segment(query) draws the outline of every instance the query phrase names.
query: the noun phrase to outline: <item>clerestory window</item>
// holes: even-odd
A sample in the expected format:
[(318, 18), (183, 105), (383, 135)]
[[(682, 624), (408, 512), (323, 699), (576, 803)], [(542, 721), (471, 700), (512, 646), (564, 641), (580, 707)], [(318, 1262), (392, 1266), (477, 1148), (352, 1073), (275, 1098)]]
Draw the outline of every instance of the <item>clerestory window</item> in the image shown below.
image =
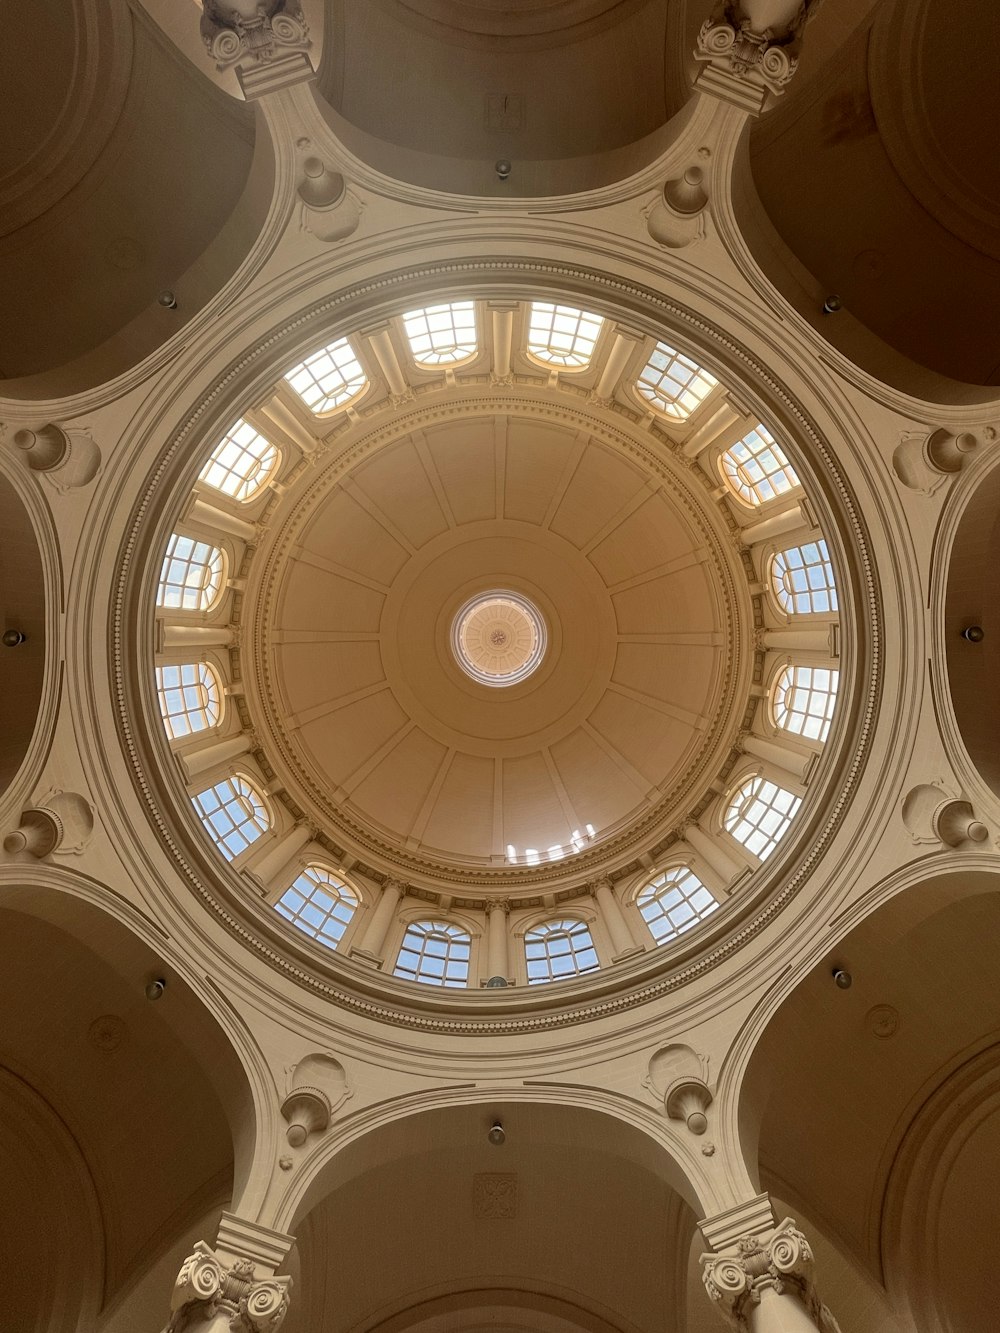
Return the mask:
[(828, 736), (836, 703), (839, 681), (839, 671), (831, 668), (815, 668), (795, 665), (784, 668), (775, 680), (772, 695), (772, 705), (775, 722), (778, 727), (811, 740), (823, 742)]
[(688, 357), (662, 342), (658, 342), (639, 376), (636, 386), (637, 392), (655, 408), (673, 420), (686, 421), (719, 382)]
[(157, 595), (157, 605), (164, 608), (199, 611), (210, 610), (221, 592), (224, 562), (221, 550), (207, 543), (174, 533), (169, 540), (161, 571)]
[(770, 581), (777, 601), (782, 610), (797, 614), (814, 614), (838, 611), (838, 599), (835, 578), (825, 540), (820, 540), (779, 551), (772, 556), (770, 564)]
[(240, 419), (225, 435), (200, 474), (200, 480), (240, 502), (247, 502), (266, 484), (278, 461), (278, 450), (250, 424)]
[(218, 725), (221, 717), (222, 692), (218, 675), (211, 665), (204, 663), (187, 663), (176, 665), (171, 664), (156, 668), (156, 684), (158, 701), (165, 729), (170, 739), (178, 739), (199, 731)]
[(469, 359), (477, 350), (477, 338), (475, 309), (473, 301), (461, 301), (427, 307), (403, 315), (403, 323), (415, 363), (423, 365), (437, 365), (452, 364)]
[(471, 936), (459, 926), (440, 920), (423, 920), (411, 923), (407, 926), (394, 969), (394, 975), (408, 980), (450, 988), (466, 987), (468, 983), (471, 951)]
[(261, 794), (253, 783), (242, 774), (235, 774), (196, 794), (192, 799), (209, 835), (213, 838), (221, 854), (228, 860), (236, 858), (270, 828), (271, 820)]
[(724, 824), (727, 831), (761, 861), (768, 858), (786, 832), (801, 803), (801, 798), (758, 774), (746, 780), (737, 791), (726, 810)]
[(340, 880), (330, 871), (320, 865), (308, 865), (283, 894), (275, 905), (277, 911), (299, 929), (325, 946), (335, 948), (343, 937), (358, 907), (358, 898), (354, 891)]
[(349, 340), (345, 337), (312, 354), (285, 375), (285, 379), (313, 412), (318, 415), (330, 412), (345, 405), (360, 394), (368, 383), (365, 373), (353, 350)]
[(529, 984), (539, 984), (562, 979), (598, 969), (600, 964), (588, 925), (580, 919), (564, 918), (541, 923), (525, 932), (525, 954)]
[(636, 903), (657, 944), (665, 943), (698, 924), (719, 907), (718, 901), (688, 866), (671, 867), (657, 876), (638, 893)]
[(527, 345), (529, 354), (541, 361), (567, 369), (582, 369), (589, 364), (599, 334), (604, 322), (602, 317), (573, 307), (544, 302), (533, 302), (531, 309)]
[(755, 507), (786, 493), (800, 485), (799, 479), (780, 446), (763, 424), (759, 423), (747, 435), (724, 451), (719, 459), (725, 481), (737, 497), (746, 504)]

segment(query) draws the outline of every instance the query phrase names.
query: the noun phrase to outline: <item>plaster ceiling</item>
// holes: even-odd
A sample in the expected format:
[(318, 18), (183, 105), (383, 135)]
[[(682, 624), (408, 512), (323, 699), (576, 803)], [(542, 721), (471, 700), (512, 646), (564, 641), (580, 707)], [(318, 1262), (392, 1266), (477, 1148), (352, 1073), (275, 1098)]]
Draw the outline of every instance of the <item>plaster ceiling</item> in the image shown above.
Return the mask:
[[(522, 415), (473, 412), (407, 432), (371, 454), (344, 476), (320, 480), (284, 527), (263, 611), (250, 620), (265, 643), (268, 724), (308, 791), (334, 819), (361, 826), (381, 842), (452, 863), (501, 864), (604, 838), (664, 803), (674, 805), (732, 720), (730, 644), (737, 612), (719, 574), (719, 553), (685, 487), (669, 485), (630, 456), (572, 425)], [(452, 645), (453, 618), (470, 598), (498, 587), (525, 596), (541, 611), (549, 637), (540, 665), (528, 678), (500, 690), (471, 679), (458, 665)]]

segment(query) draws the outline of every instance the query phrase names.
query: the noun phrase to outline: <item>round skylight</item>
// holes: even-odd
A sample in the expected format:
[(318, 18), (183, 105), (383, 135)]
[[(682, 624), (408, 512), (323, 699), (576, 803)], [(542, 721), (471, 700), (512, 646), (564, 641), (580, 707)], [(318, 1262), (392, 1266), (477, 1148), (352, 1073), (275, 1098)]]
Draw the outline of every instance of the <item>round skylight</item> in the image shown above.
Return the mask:
[(452, 644), (456, 660), (464, 672), (479, 683), (494, 687), (506, 687), (524, 680), (534, 672), (542, 660), (546, 645), (545, 624), (537, 608), (525, 597), (510, 591), (495, 590), (477, 595), (462, 606), (453, 621)]

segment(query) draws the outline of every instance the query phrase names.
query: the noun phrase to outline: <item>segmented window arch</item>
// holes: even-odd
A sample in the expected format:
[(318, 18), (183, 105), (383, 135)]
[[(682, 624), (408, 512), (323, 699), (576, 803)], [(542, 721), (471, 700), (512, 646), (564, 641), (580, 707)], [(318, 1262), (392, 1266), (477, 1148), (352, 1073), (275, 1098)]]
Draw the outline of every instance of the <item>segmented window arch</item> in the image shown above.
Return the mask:
[(798, 614), (817, 614), (838, 611), (838, 598), (835, 578), (825, 539), (815, 541), (776, 552), (771, 558), (771, 584), (776, 600), (783, 611)]
[(638, 908), (657, 944), (665, 943), (698, 924), (719, 907), (719, 902), (688, 866), (678, 866), (666, 870), (657, 876), (639, 892), (636, 898)]
[(213, 453), (200, 474), (200, 479), (208, 485), (241, 502), (249, 501), (267, 482), (278, 462), (278, 449), (251, 425), (241, 418), (231, 427)]
[(802, 799), (759, 774), (747, 779), (733, 796), (725, 813), (724, 824), (727, 831), (761, 861), (768, 858), (784, 835), (801, 804)]
[(450, 988), (467, 987), (471, 953), (471, 938), (467, 931), (452, 923), (439, 920), (418, 920), (407, 925), (394, 970), (394, 975), (408, 980)]
[(467, 360), (476, 353), (478, 345), (474, 302), (470, 300), (435, 305), (403, 314), (403, 323), (414, 361), (423, 365), (445, 365)]
[(335, 948), (343, 937), (358, 908), (359, 902), (357, 894), (331, 871), (320, 865), (310, 864), (299, 874), (275, 905), (277, 912), (303, 932), (329, 948)]
[(192, 799), (207, 831), (224, 857), (229, 860), (236, 858), (271, 827), (271, 820), (261, 793), (250, 779), (241, 774), (235, 774), (196, 794)]
[(751, 431), (721, 454), (720, 462), (724, 478), (735, 495), (747, 505), (757, 507), (790, 491), (800, 485), (799, 479), (781, 447), (762, 423), (758, 423)]
[(158, 702), (165, 730), (170, 739), (176, 739), (219, 725), (222, 708), (222, 690), (218, 674), (212, 665), (205, 663), (187, 663), (160, 666), (155, 669)]
[(811, 740), (822, 742), (827, 739), (835, 709), (839, 684), (839, 671), (835, 669), (793, 665), (785, 667), (775, 679), (772, 695), (772, 703), (775, 722), (778, 727)]
[(175, 533), (170, 537), (161, 570), (157, 594), (157, 606), (165, 608), (205, 612), (213, 606), (221, 593), (224, 562), (221, 550), (209, 543)]
[(585, 921), (573, 918), (562, 918), (541, 923), (525, 932), (525, 954), (529, 984), (539, 984), (562, 979), (598, 969), (600, 965), (589, 927)]
[(719, 382), (690, 358), (663, 342), (657, 342), (636, 383), (636, 391), (655, 408), (674, 420), (685, 421), (698, 407)]
[(364, 370), (357, 358), (348, 338), (344, 337), (312, 354), (285, 374), (285, 379), (314, 414), (323, 414), (343, 406), (359, 395), (368, 383)]
[(547, 302), (534, 302), (531, 307), (527, 344), (528, 352), (538, 360), (567, 369), (581, 369), (588, 365), (604, 321), (602, 317), (573, 307)]

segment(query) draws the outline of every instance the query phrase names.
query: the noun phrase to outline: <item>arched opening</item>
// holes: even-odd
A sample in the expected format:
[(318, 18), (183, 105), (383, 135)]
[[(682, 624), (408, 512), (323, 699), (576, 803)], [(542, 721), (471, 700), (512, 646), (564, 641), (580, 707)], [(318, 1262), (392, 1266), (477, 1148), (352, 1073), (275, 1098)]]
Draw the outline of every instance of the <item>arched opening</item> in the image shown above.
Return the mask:
[[(684, 1179), (668, 1153), (644, 1133), (609, 1114), (571, 1105), (501, 1101), (453, 1105), (400, 1118), (359, 1138), (328, 1160), (297, 1209), (296, 1299), (286, 1325), (296, 1333), (349, 1329), (383, 1333), (482, 1328), (570, 1333), (681, 1327), (687, 1300), (687, 1261), (697, 1217), (677, 1190)], [(503, 1125), (504, 1142), (492, 1143), (489, 1130), (496, 1121)], [(350, 1285), (338, 1280), (344, 1271), (353, 1274)]]
[[(228, 1038), (194, 992), (167, 967), (150, 946), (101, 909), (64, 891), (7, 884), (0, 914), (0, 1010), (5, 1015), (0, 1053), (0, 1123), (4, 1150), (6, 1299), (21, 1303), (34, 1320), (18, 1327), (49, 1331), (78, 1328), (77, 1318), (101, 1316), (102, 1327), (115, 1333), (162, 1324), (164, 1270), (178, 1265), (194, 1231), (213, 1231), (244, 1173), (254, 1120), (246, 1076)], [(39, 1303), (37, 1260), (60, 1240), (45, 1276), (46, 1302)], [(159, 977), (168, 983), (161, 999), (148, 1000), (145, 987)]]
[[(807, 1215), (854, 1265), (858, 1281), (870, 1288), (871, 1309), (886, 1320), (898, 1318), (882, 1285), (905, 1291), (918, 1279), (917, 1269), (899, 1271), (900, 1254), (914, 1255), (913, 1248), (888, 1253), (885, 1218), (887, 1190), (902, 1148), (927, 1102), (972, 1055), (994, 1048), (1000, 1036), (1000, 1005), (993, 977), (995, 941), (1000, 925), (999, 877), (986, 871), (943, 874), (905, 889), (856, 928), (798, 986), (771, 1021), (753, 1053), (744, 1083), (742, 1132), (747, 1160), (758, 1160), (761, 1185)], [(964, 1215), (959, 1237), (934, 1225), (932, 1238), (921, 1242), (922, 1284), (937, 1295), (937, 1283), (954, 1292), (954, 1245), (976, 1246), (986, 1201), (984, 1183), (995, 1178), (999, 1138), (992, 1127), (979, 1129), (974, 1102), (952, 1097), (951, 1108), (968, 1132), (962, 1140), (965, 1158), (948, 1183), (950, 1192), (966, 1190), (948, 1214), (955, 1226)], [(949, 1324), (968, 1333), (985, 1333), (994, 1323), (987, 1286), (977, 1287), (979, 1316)], [(838, 967), (851, 975), (849, 988), (838, 987), (832, 975)], [(921, 1218), (941, 1216), (925, 1204)], [(871, 1328), (912, 1326), (875, 1322)], [(972, 1307), (964, 1296), (960, 1306), (966, 1315)]]
[[(952, 706), (965, 748), (986, 784), (1000, 797), (1000, 696), (996, 687), (1000, 676), (1000, 595), (994, 575), (1000, 558), (1000, 467), (994, 467), (984, 478), (969, 501), (959, 523), (949, 561), (944, 623), (948, 680)], [(962, 636), (970, 626), (978, 626), (986, 632), (978, 643)]]

